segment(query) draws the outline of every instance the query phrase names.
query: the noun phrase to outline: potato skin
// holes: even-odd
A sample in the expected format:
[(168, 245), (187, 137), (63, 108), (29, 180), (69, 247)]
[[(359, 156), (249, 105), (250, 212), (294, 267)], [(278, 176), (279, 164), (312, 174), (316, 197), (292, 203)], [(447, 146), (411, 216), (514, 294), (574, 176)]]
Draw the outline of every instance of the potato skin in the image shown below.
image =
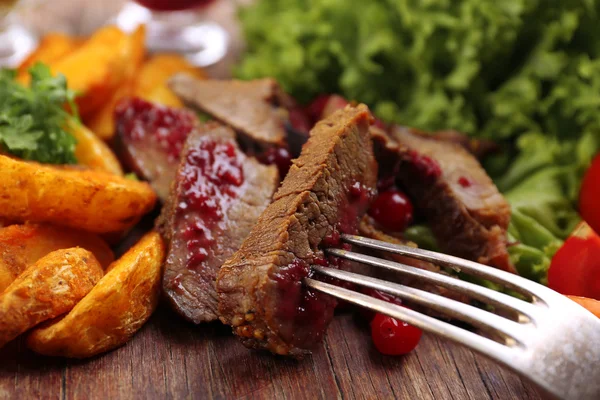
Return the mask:
[(71, 248), (50, 253), (25, 270), (0, 296), (0, 348), (25, 331), (46, 320), (54, 318), (69, 311), (81, 299), (87, 294), (102, 277), (103, 271), (100, 265), (91, 252), (80, 248)]
[(18, 221), (47, 222), (63, 226), (68, 226), (94, 233), (105, 233), (123, 231), (134, 225), (142, 216), (152, 210), (156, 202), (156, 195), (147, 183), (130, 180), (106, 172), (44, 165), (13, 159), (0, 154), (0, 170), (2, 174), (0, 181), (0, 217)]
[(156, 54), (143, 64), (139, 72), (134, 86), (133, 95), (151, 102), (173, 107), (184, 107), (183, 103), (169, 88), (167, 84), (168, 80), (175, 74), (180, 73), (186, 73), (198, 79), (206, 79), (206, 74), (200, 69), (192, 65), (182, 55), (168, 54)]
[(107, 144), (93, 132), (84, 126), (72, 121), (69, 125), (69, 131), (74, 136), (77, 141), (77, 145), (75, 151), (75, 156), (79, 164), (89, 167), (89, 168), (104, 171), (118, 175), (123, 175), (123, 171), (119, 162), (116, 156)]
[(124, 75), (123, 79), (117, 88), (112, 94), (110, 98), (100, 106), (100, 108), (85, 118), (86, 125), (101, 139), (106, 140), (113, 138), (115, 131), (114, 110), (119, 100), (132, 95), (135, 79), (143, 62), (146, 52), (145, 43), (146, 35), (144, 25), (140, 25), (132, 34), (128, 36), (128, 44), (123, 53), (125, 59)]
[(27, 70), (37, 62), (41, 62), (45, 64), (50, 64), (64, 57), (75, 50), (79, 46), (81, 45), (82, 40), (77, 38), (66, 35), (62, 33), (49, 33), (42, 38), (38, 46), (21, 64), (18, 68), (19, 78), (22, 81), (26, 80)]
[(113, 349), (123, 344), (131, 338), (149, 318), (156, 307), (160, 294), (162, 267), (165, 256), (165, 247), (162, 239), (158, 233), (152, 232), (147, 234), (122, 257), (111, 265), (108, 272), (90, 293), (86, 296), (64, 317), (56, 321), (51, 321), (33, 330), (27, 338), (27, 346), (39, 354), (77, 358), (85, 358)]
[(0, 294), (4, 291), (25, 269), (49, 253), (57, 250), (75, 247), (79, 247), (91, 251), (105, 270), (114, 260), (114, 253), (103, 239), (94, 234), (77, 230), (71, 228), (59, 227), (41, 224), (24, 224), (22, 225), (12, 225), (0, 229)]

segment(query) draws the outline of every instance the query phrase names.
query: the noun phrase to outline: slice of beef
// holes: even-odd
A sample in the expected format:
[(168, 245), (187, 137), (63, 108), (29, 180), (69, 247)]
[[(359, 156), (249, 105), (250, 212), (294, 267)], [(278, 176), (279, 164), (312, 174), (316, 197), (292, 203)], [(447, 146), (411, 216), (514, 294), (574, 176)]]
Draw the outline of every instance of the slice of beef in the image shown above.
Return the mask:
[(377, 167), (373, 154), (369, 131), (371, 116), (365, 105), (355, 107), (348, 107), (335, 113), (315, 126), (298, 159), (296, 159), (269, 207), (263, 213), (240, 249), (222, 266), (217, 278), (220, 318), (224, 323), (232, 325), (233, 330), (247, 347), (269, 350), (277, 354), (301, 357), (321, 340), (332, 317), (336, 302), (334, 298), (303, 287), (302, 279), (310, 275), (310, 265), (327, 263), (321, 247), (339, 244), (339, 234), (356, 232), (360, 219), (367, 209), (375, 190)]
[[(461, 146), (455, 143), (437, 139), (409, 128), (394, 127), (389, 134), (396, 143), (387, 143), (379, 147), (389, 154), (394, 152), (399, 163), (397, 167), (397, 178), (409, 193), (415, 205), (426, 217), (442, 249), (451, 254), (483, 263), (508, 271), (515, 272), (506, 249), (506, 233), (511, 214), (509, 205), (475, 157)], [(378, 137), (380, 142), (386, 138)]]
[(238, 131), (242, 135), (241, 140), (249, 139), (253, 143), (258, 143), (263, 149), (272, 146), (285, 146), (287, 109), (293, 107), (293, 102), (280, 88), (277, 82), (271, 78), (249, 81), (223, 80), (202, 80), (194, 78), (186, 74), (179, 74), (170, 79), (169, 86), (188, 106), (199, 109)]
[(115, 108), (116, 138), (116, 148), (122, 161), (141, 178), (149, 182), (162, 202), (166, 202), (179, 160), (180, 152), (187, 137), (198, 124), (197, 116), (192, 112), (184, 109), (177, 109), (154, 104), (138, 98), (128, 98), (119, 102)]
[(488, 155), (496, 152), (499, 150), (499, 146), (494, 142), (489, 140), (472, 138), (460, 132), (453, 130), (445, 130), (441, 131), (433, 132), (433, 136), (437, 139), (445, 141), (453, 142), (462, 146), (480, 160), (484, 158)]
[(217, 296), (215, 288), (216, 273), (226, 259), (238, 249), (263, 211), (268, 205), (279, 181), (276, 167), (266, 166), (247, 156), (238, 147), (232, 129), (210, 122), (203, 129), (192, 132), (185, 143), (172, 191), (158, 221), (158, 227), (168, 244), (168, 252), (163, 279), (164, 293), (175, 309), (187, 319), (195, 323), (211, 321), (217, 319)]

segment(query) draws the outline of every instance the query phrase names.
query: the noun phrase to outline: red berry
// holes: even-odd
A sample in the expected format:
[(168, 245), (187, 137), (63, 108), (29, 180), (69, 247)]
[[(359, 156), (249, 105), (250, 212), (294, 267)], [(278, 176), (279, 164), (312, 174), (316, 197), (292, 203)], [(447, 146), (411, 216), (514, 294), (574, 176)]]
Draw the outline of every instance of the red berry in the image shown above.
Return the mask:
[(312, 126), (307, 115), (303, 109), (299, 107), (294, 107), (289, 110), (289, 120), (292, 127), (296, 131), (308, 134)]
[(272, 164), (276, 165), (279, 171), (281, 181), (286, 176), (291, 164), (292, 157), (288, 149), (284, 147), (271, 147), (262, 154), (258, 156), (258, 160), (263, 164), (272, 165)]
[(323, 119), (329, 116), (339, 109), (343, 109), (350, 103), (343, 97), (339, 95), (331, 95), (328, 100), (325, 106), (319, 119)]
[(316, 97), (306, 108), (306, 113), (309, 118), (315, 123), (320, 119), (324, 109), (331, 95), (327, 94), (323, 94)]
[(406, 354), (413, 350), (419, 342), (422, 334), (422, 330), (404, 322), (382, 314), (376, 314), (371, 323), (372, 339), (379, 352), (386, 355), (401, 355)]
[(471, 186), (472, 186), (473, 182), (468, 178), (464, 176), (460, 176), (462, 177), (459, 177), (458, 182), (462, 187), (467, 188)]
[(379, 224), (390, 231), (399, 232), (403, 231), (413, 220), (413, 208), (412, 204), (406, 195), (396, 189), (390, 189), (390, 190), (380, 193), (372, 204), (368, 212)]

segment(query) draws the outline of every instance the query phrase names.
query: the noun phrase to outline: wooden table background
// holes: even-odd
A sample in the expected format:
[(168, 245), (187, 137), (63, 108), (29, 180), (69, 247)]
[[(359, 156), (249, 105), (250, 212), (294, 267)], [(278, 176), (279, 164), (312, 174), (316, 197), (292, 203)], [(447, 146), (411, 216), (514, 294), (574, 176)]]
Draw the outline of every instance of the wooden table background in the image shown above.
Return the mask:
[(311, 356), (300, 362), (245, 349), (230, 333), (230, 329), (217, 323), (197, 326), (185, 322), (163, 304), (137, 335), (126, 345), (112, 352), (87, 360), (72, 360), (44, 357), (31, 353), (20, 339), (0, 350), (0, 399), (177, 399), (181, 398), (316, 399), (476, 399), (540, 399), (535, 391), (516, 376), (462, 347), (425, 335), (415, 352), (403, 357), (383, 356), (372, 346), (367, 326), (349, 314), (338, 315), (330, 327), (324, 342)]
[[(217, 323), (197, 327), (180, 319), (163, 304), (135, 337), (122, 348), (88, 360), (70, 360), (38, 356), (28, 350), (20, 338), (0, 350), (0, 399), (75, 399), (236, 398), (268, 399), (272, 398), (325, 399), (339, 398), (376, 399), (539, 399), (537, 393), (513, 374), (462, 347), (425, 335), (416, 351), (404, 357), (384, 357), (372, 347), (367, 325), (348, 314), (337, 316), (329, 329), (324, 343), (309, 357), (301, 362), (246, 350), (230, 333), (230, 329)], [(85, 33), (104, 23), (119, 7), (122, 0), (56, 0), (37, 3), (31, 12), (25, 11), (25, 20), (43, 32), (58, 30)], [(241, 47), (238, 40), (239, 32), (233, 20), (233, 2), (222, 0), (209, 11), (211, 16), (226, 25), (233, 39), (232, 51), (228, 58), (210, 72), (214, 75), (226, 75)]]

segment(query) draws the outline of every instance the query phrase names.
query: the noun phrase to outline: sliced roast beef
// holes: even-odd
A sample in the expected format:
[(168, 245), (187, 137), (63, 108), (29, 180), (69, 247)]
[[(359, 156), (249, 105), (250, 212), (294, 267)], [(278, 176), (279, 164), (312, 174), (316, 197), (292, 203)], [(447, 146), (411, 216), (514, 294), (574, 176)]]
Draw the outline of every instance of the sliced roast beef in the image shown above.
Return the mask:
[(238, 148), (233, 130), (216, 123), (209, 123), (201, 130), (195, 130), (189, 136), (185, 144), (171, 193), (158, 222), (159, 230), (167, 241), (169, 249), (163, 279), (164, 293), (174, 307), (182, 316), (195, 323), (211, 321), (217, 319), (217, 296), (215, 288), (216, 273), (226, 259), (236, 251), (270, 201), (279, 181), (276, 167), (266, 166), (247, 156)]
[(433, 133), (433, 136), (437, 139), (453, 142), (462, 146), (477, 158), (482, 159), (486, 156), (499, 150), (499, 146), (494, 142), (489, 140), (472, 138), (460, 132), (453, 130), (444, 130)]
[(220, 269), (217, 279), (220, 319), (230, 325), (246, 346), (259, 349), (266, 349), (278, 354), (301, 357), (321, 340), (332, 317), (336, 301), (332, 298), (304, 287), (301, 280), (310, 275), (310, 265), (327, 263), (321, 245), (331, 246), (339, 243), (339, 234), (356, 232), (359, 221), (370, 203), (376, 183), (377, 167), (373, 154), (369, 131), (371, 116), (365, 105), (348, 107), (335, 113), (315, 126), (298, 159), (296, 159), (269, 207), (263, 213), (242, 246)]
[(294, 104), (291, 98), (284, 93), (274, 79), (269, 78), (251, 81), (221, 80), (199, 80), (185, 74), (178, 74), (170, 80), (170, 88), (189, 106), (200, 110), (231, 127), (242, 134), (242, 139), (249, 139), (265, 148), (272, 146), (285, 146), (287, 109), (292, 108)]
[(150, 183), (163, 203), (168, 197), (171, 183), (173, 181), (179, 160), (180, 152), (187, 137), (198, 123), (196, 115), (192, 112), (184, 109), (175, 109), (151, 103), (138, 98), (123, 99), (115, 109), (115, 118), (117, 137), (117, 143), (116, 147), (123, 162), (139, 176)]
[[(451, 254), (514, 272), (514, 267), (511, 263), (506, 248), (506, 232), (510, 219), (510, 207), (474, 156), (462, 146), (450, 141), (440, 140), (409, 128), (395, 127), (390, 132), (393, 141), (378, 147), (388, 154), (394, 153), (399, 163), (397, 167), (397, 177), (413, 199), (414, 203), (426, 217), (442, 249)], [(374, 139), (381, 141), (386, 139), (382, 136)]]

